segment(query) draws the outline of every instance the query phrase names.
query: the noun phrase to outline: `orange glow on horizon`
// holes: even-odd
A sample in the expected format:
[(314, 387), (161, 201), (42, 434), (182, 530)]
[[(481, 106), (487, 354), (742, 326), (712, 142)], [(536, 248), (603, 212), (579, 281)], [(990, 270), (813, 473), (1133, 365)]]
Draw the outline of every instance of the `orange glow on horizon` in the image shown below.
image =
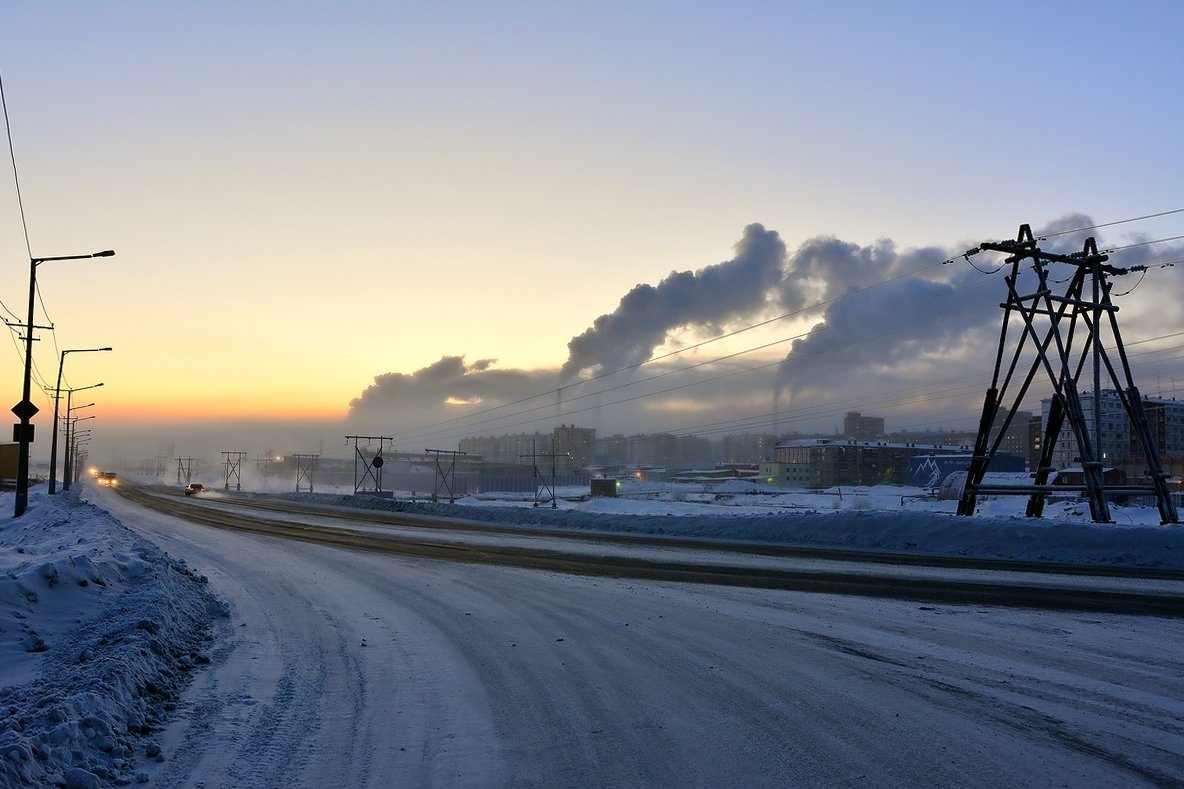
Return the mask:
[(322, 404), (294, 402), (278, 403), (268, 398), (259, 397), (249, 398), (240, 395), (222, 402), (200, 399), (141, 402), (123, 401), (104, 404), (102, 416), (104, 420), (113, 423), (163, 424), (184, 421), (196, 422), (221, 421), (311, 421), (344, 420), (349, 408), (331, 407)]

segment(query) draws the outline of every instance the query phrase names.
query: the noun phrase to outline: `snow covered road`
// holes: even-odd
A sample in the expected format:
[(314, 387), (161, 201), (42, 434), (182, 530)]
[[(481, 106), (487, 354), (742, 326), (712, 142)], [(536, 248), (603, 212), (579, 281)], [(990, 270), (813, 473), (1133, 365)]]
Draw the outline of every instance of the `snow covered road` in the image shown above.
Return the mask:
[(606, 579), (363, 553), (211, 529), (143, 510), (111, 494), (100, 501), (127, 525), (209, 578), (212, 589), (230, 602), (231, 616), (210, 670), (199, 672), (163, 742), (166, 760), (150, 768), (153, 783), (166, 786), (667, 786), (904, 785), (1174, 785), (1184, 771), (1184, 663), (1178, 656), (1183, 620), (933, 605), (779, 591)]

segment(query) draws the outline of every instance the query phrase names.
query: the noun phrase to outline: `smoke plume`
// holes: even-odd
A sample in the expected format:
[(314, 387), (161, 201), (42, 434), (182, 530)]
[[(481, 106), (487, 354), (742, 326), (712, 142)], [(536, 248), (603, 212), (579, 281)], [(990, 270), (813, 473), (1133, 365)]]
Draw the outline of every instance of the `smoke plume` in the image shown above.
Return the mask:
[(711, 331), (730, 320), (749, 316), (765, 306), (768, 293), (783, 277), (782, 267), (786, 249), (778, 234), (754, 223), (746, 227), (742, 239), (737, 243), (735, 258), (696, 271), (672, 272), (657, 285), (639, 284), (622, 297), (616, 310), (595, 319), (591, 328), (568, 341), (569, 356), (561, 369), (561, 380), (567, 381), (584, 370), (594, 368), (603, 371), (619, 369), (646, 362), (674, 329), (691, 326)]
[[(389, 431), (404, 421), (412, 427), (551, 393), (564, 381), (564, 393), (587, 394), (587, 389), (568, 389), (570, 379), (586, 371), (607, 372), (646, 362), (681, 330), (704, 335), (794, 312), (814, 326), (790, 345), (783, 361), (764, 374), (752, 359), (735, 361), (737, 374), (745, 365), (759, 372), (742, 378), (719, 376), (726, 364), (687, 368), (675, 359), (654, 366), (663, 377), (648, 387), (655, 392), (678, 378), (680, 395), (633, 399), (603, 414), (605, 429), (656, 430), (696, 419), (706, 423), (744, 410), (759, 411), (753, 400), (764, 398), (776, 412), (784, 409), (783, 396), (833, 412), (832, 404), (865, 399), (882, 404), (884, 392), (949, 385), (975, 390), (966, 402), (978, 403), (978, 387), (987, 385), (1002, 314), (998, 304), (1007, 296), (1001, 272), (991, 277), (1003, 256), (991, 253), (961, 259), (967, 245), (899, 249), (888, 239), (863, 245), (824, 235), (807, 240), (790, 253), (777, 233), (755, 223), (746, 227), (731, 259), (695, 271), (673, 272), (655, 285), (639, 284), (622, 297), (615, 311), (599, 316), (585, 332), (569, 340), (567, 360), (559, 370), (499, 370), (490, 359), (467, 362), (463, 356), (447, 356), (416, 372), (382, 374), (351, 404), (350, 419), (376, 419)], [(1163, 336), (1179, 326), (1178, 288), (1140, 287), (1135, 300), (1124, 303), (1123, 320), (1133, 336)], [(1088, 216), (1069, 214), (1041, 228), (1043, 249), (1064, 253), (1079, 251), (1088, 232), (1064, 232), (1092, 225)], [(1184, 251), (1161, 247), (1127, 249), (1112, 261), (1118, 267), (1178, 258)], [(485, 417), (473, 432), (534, 428), (520, 417), (504, 426)], [(573, 411), (583, 423), (602, 417), (576, 410), (601, 400), (574, 402)], [(991, 240), (1013, 237), (1009, 232), (993, 236)]]

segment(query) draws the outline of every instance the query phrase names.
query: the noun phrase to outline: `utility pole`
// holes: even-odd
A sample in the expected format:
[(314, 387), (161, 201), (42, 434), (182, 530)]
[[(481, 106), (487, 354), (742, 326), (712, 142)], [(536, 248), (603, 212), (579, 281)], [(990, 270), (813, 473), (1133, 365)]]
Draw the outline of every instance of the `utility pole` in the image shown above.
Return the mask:
[[(183, 458), (177, 457), (177, 484), (187, 484), (191, 482), (191, 473), (193, 458), (191, 457)], [(182, 480), (182, 475), (185, 478)]]
[(21, 517), (27, 509), (29, 481), (29, 465), (30, 445), (34, 439), (34, 427), (30, 420), (39, 410), (31, 400), (31, 380), (33, 364), (34, 320), (37, 269), (40, 264), (52, 261), (63, 261), (114, 256), (114, 251), (107, 250), (90, 254), (34, 258), (30, 259), (28, 308), (24, 339), (25, 345), (22, 399), (10, 410), (21, 421), (14, 426), (14, 442), (18, 443), (18, 460), (14, 504), (14, 517)]
[[(1162, 524), (1178, 523), (1178, 516), (1143, 406), (1141, 393), (1135, 385), (1119, 329), (1108, 276), (1146, 270), (1145, 266), (1118, 268), (1108, 265), (1108, 255), (1099, 253), (1094, 237), (1086, 239), (1082, 252), (1066, 255), (1042, 252), (1028, 225), (1023, 224), (1015, 241), (984, 242), (965, 256), (986, 250), (1006, 253), (1012, 271), (1004, 278), (1008, 288), (1008, 300), (1001, 305), (1004, 315), (991, 383), (985, 395), (976, 442), (957, 514), (974, 515), (978, 495), (1028, 495), (1027, 516), (1041, 517), (1047, 493), (1075, 490), (1084, 494), (1096, 523), (1112, 523), (1107, 498), (1147, 495), (1156, 497)], [(1032, 485), (983, 484), (984, 477), (1036, 375), (1042, 368), (1054, 392), (1041, 446), (1041, 454)], [(1131, 425), (1133, 442), (1140, 448), (1147, 463), (1151, 485), (1106, 486), (1103, 473), (1101, 391), (1103, 367), (1107, 373)], [(1048, 485), (1055, 447), (1066, 420), (1075, 441), (1082, 468), (1084, 485)], [(1092, 360), (1093, 388), (1092, 437), (1077, 386), (1088, 360)], [(1074, 270), (1062, 295), (1053, 294), (1049, 263), (1070, 265)], [(1020, 265), (1029, 259), (1038, 282), (1033, 293), (1019, 293)], [(1012, 396), (1009, 391), (1028, 343), (1035, 352), (1029, 368)], [(1103, 345), (1102, 324), (1108, 324), (1111, 344), (1118, 357), (1117, 369)], [(1008, 327), (1013, 318), (1022, 322), (1022, 336), (1009, 344)], [(1086, 336), (1078, 349), (1074, 344), (1079, 327)], [(1004, 359), (1009, 346), (1012, 358), (1004, 371)]]
[(297, 469), (296, 492), (302, 492), (304, 483), (307, 483), (307, 492), (313, 493), (313, 474), (319, 454), (293, 454), (289, 456), (297, 461)]
[(547, 453), (538, 453), (534, 441), (532, 441), (532, 453), (520, 455), (520, 457), (532, 459), (533, 475), (536, 481), (534, 507), (538, 507), (542, 499), (539, 494), (540, 488), (539, 480), (540, 476), (537, 460), (549, 458), (551, 462), (549, 483), (544, 480), (541, 486), (549, 496), (552, 510), (557, 508), (557, 499), (555, 491), (556, 467), (555, 461), (558, 456), (571, 457), (567, 453), (559, 454), (554, 451), (554, 440), (552, 440), (552, 451)]
[[(354, 442), (355, 453), (354, 472), (354, 493), (367, 492), (366, 481), (371, 480), (374, 486), (373, 490), (376, 494), (382, 492), (382, 468), (385, 462), (382, 453), (387, 441), (391, 443), (393, 449), (394, 438), (382, 436), (362, 436), (354, 435), (345, 437), (348, 442), (351, 438)], [(368, 448), (374, 440), (379, 442), (377, 453), (373, 457), (368, 459), (362, 452), (359, 442), (363, 440), (367, 442)], [(359, 478), (359, 461), (363, 472)]]
[(235, 491), (241, 491), (241, 464), (242, 458), (248, 454), (242, 451), (223, 451), (225, 478), (224, 490), (230, 490), (230, 480), (235, 480)]
[[(450, 504), (455, 502), (455, 471), (456, 457), (469, 454), (461, 451), (433, 449), (425, 449), (425, 452), (434, 454), (435, 458), (434, 481), (433, 492), (431, 500), (434, 502), (438, 501), (438, 494), (442, 488), (447, 492)], [(447, 471), (442, 467), (440, 461), (440, 455), (447, 455), (450, 459)]]

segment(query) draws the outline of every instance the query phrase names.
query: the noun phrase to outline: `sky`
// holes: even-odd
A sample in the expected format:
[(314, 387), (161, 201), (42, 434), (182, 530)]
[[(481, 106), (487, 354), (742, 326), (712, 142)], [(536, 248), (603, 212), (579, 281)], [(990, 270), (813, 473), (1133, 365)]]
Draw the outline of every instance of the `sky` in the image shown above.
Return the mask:
[[(26, 319), (29, 259), (115, 249), (116, 257), (38, 266), (37, 340), (37, 384), (53, 385), (61, 350), (113, 346), (114, 352), (67, 356), (65, 388), (96, 384), (91, 456), (108, 460), (226, 450), (304, 452), (342, 443), (346, 434), (394, 435), (411, 452), (471, 435), (526, 432), (572, 422), (610, 433), (725, 430), (730, 419), (763, 429), (834, 431), (847, 409), (887, 415), (889, 428), (970, 426), (987, 382), (1004, 289), (965, 264), (928, 269), (853, 298), (849, 293), (957, 255), (981, 241), (1014, 237), (1020, 224), (1068, 230), (1182, 209), (1184, 107), (1176, 99), (1184, 68), (1174, 36), (1184, 18), (1175, 4), (1023, 3), (595, 3), (142, 3), (7, 4), (0, 12), (1, 72), (21, 199), (10, 171), (0, 181), (0, 296), (8, 321)], [(1182, 267), (1154, 269), (1123, 304), (1126, 342), (1146, 341), (1145, 392), (1175, 394), (1183, 377), (1179, 332)], [(1099, 243), (1117, 246), (1184, 235), (1184, 213), (1098, 229)], [(882, 336), (803, 336), (822, 321), (866, 329), (920, 314), (937, 322)], [(1179, 240), (1130, 250), (1116, 266), (1184, 258)], [(20, 329), (0, 364), (14, 404), (21, 398)], [(697, 349), (701, 341), (785, 314), (791, 317)], [(37, 391), (42, 438), (53, 400)], [(589, 386), (580, 380), (630, 367)]]

